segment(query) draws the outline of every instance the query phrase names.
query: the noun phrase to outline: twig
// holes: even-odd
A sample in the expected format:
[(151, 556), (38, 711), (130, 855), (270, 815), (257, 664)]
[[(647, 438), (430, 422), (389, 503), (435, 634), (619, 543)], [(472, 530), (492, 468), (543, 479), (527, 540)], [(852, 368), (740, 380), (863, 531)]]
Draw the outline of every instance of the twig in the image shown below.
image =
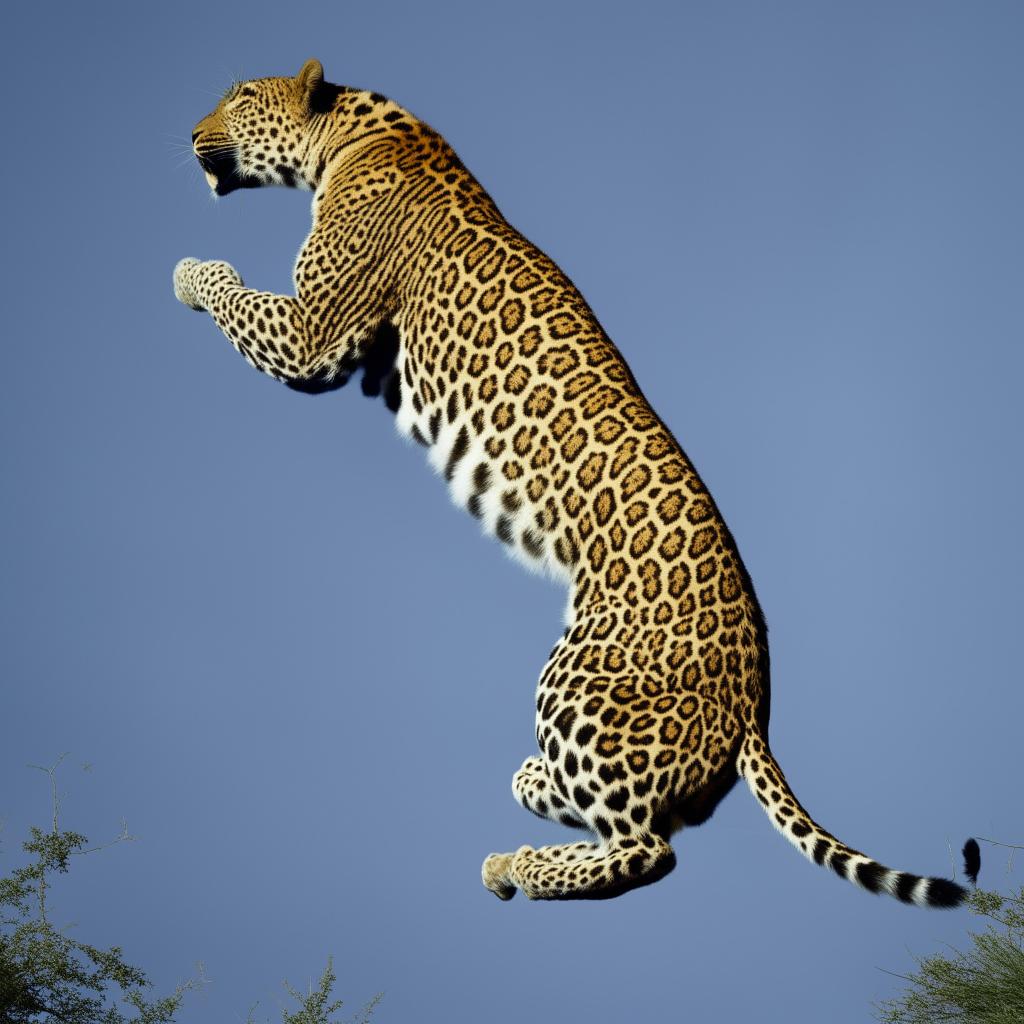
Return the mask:
[[(49, 769), (38, 765), (27, 766), (44, 772), (50, 779), (52, 795), (52, 833), (55, 837), (59, 831), (59, 793), (57, 787), (55, 773), (62, 762), (69, 754), (65, 751)], [(39, 872), (37, 888), (37, 899), (39, 910), (39, 918), (42, 923), (48, 924), (46, 913), (46, 895), (47, 891), (46, 874), (45, 869)]]
[(914, 980), (912, 977), (900, 974), (877, 966), (876, 969), (883, 973), (910, 983)]
[(129, 842), (136, 841), (137, 837), (129, 833), (126, 820), (122, 819), (122, 829), (120, 834), (112, 840), (106, 843), (81, 850), (71, 851), (71, 855), (83, 855), (107, 849), (122, 842)]
[(985, 842), (991, 845), (1002, 847), (1010, 850), (1007, 865), (1007, 873), (1012, 873), (1014, 854), (1019, 850), (1024, 850), (1024, 845), (1002, 843), (998, 841), (982, 837), (976, 837), (981, 841)]
[(57, 788), (55, 773), (57, 769), (70, 752), (63, 752), (51, 767), (47, 768), (42, 766), (31, 764), (27, 767), (38, 769), (48, 775), (50, 780), (52, 793), (52, 833), (56, 835), (59, 830), (59, 794)]

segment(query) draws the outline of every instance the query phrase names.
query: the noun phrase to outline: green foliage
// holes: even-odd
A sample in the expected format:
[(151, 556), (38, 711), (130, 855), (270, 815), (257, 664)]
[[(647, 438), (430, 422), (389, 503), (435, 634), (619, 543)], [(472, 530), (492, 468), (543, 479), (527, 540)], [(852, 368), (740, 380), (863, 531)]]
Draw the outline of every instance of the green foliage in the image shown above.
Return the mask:
[[(47, 915), (47, 896), (52, 875), (68, 873), (73, 856), (89, 853), (86, 836), (60, 828), (54, 766), (46, 770), (53, 786), (53, 822), (48, 832), (32, 826), (29, 839), (21, 845), (30, 861), (0, 879), (0, 1021), (9, 1024), (166, 1024), (171, 1021), (191, 983), (178, 987), (170, 996), (148, 999), (149, 982), (144, 972), (126, 962), (119, 947), (104, 949), (71, 938), (51, 923)], [(125, 831), (115, 842), (131, 839)]]
[(294, 1011), (282, 1010), (282, 1024), (365, 1024), (382, 997), (382, 993), (378, 995), (352, 1018), (350, 1022), (337, 1021), (332, 1017), (343, 1005), (342, 1001), (329, 1001), (337, 977), (333, 969), (333, 958), (329, 957), (324, 971), (316, 988), (310, 987), (305, 995), (298, 992), (286, 980), (284, 984), (290, 995), (299, 1003), (299, 1008)]
[(917, 960), (918, 970), (905, 977), (909, 987), (899, 998), (882, 1003), (877, 1008), (877, 1019), (887, 1024), (936, 1024), (941, 1021), (962, 1024), (1021, 1024), (1024, 1020), (1024, 887), (1009, 896), (978, 890), (970, 895), (968, 905), (974, 914), (986, 919), (984, 930), (969, 933), (971, 948)]
[[(106, 848), (88, 848), (86, 836), (61, 828), (56, 773), (63, 757), (53, 767), (40, 769), (49, 776), (52, 792), (52, 823), (48, 831), (31, 826), (29, 839), (22, 844), (29, 861), (0, 878), (0, 1024), (172, 1024), (186, 992), (196, 987), (196, 980), (181, 984), (169, 995), (149, 999), (150, 984), (144, 971), (127, 963), (119, 946), (103, 949), (75, 940), (53, 925), (49, 919), (47, 902), (52, 876), (68, 873), (74, 857)], [(382, 996), (378, 995), (347, 1023), (334, 1018), (343, 1002), (330, 999), (336, 976), (330, 958), (317, 987), (302, 995), (285, 982), (285, 986), (300, 1006), (296, 1011), (282, 1010), (283, 1024), (366, 1024)], [(121, 834), (107, 846), (134, 839), (124, 826)], [(255, 1024), (251, 1011), (246, 1024)]]

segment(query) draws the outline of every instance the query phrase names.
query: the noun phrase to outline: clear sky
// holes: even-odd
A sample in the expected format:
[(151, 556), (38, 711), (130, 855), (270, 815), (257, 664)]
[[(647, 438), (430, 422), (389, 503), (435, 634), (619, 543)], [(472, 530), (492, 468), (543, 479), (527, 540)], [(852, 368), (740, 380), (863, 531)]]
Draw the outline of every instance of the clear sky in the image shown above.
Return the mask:
[[(608, 903), (502, 905), (479, 884), (485, 854), (564, 835), (514, 804), (509, 780), (533, 745), (534, 680), (561, 625), (564, 594), (521, 570), (454, 508), (418, 450), (397, 440), (388, 412), (352, 388), (312, 399), (250, 370), (211, 323), (174, 302), (170, 270), (181, 256), (230, 259), (252, 287), (284, 291), (310, 219), (306, 194), (244, 191), (214, 203), (187, 148), (189, 133), (233, 77), (293, 74), (314, 55), (332, 80), (390, 94), (444, 133), (510, 219), (573, 277), (713, 491), (737, 539), (772, 629), (773, 747), (801, 801), (839, 837), (896, 868), (944, 875), (967, 834), (1024, 842), (1020, 792), (1023, 373), (1024, 8), (1018, 3), (293, 3), (220, 3), (15, 5), (5, 13), (4, 356), (0, 600), (0, 869), (10, 867), (27, 824), (47, 819), (46, 779), (25, 767), (72, 751), (62, 773), (67, 823), (101, 841), (125, 819), (140, 841), (81, 861), (55, 899), (83, 939), (121, 946), (166, 989), (203, 961), (212, 984), (185, 1005), (182, 1022), (238, 1022), (252, 1004), (276, 1021), (283, 976), (301, 986), (334, 953), (341, 993), (354, 1006), (385, 990), (377, 1021), (863, 1021), (917, 954), (962, 941), (968, 913), (925, 913), (862, 893), (801, 859), (739, 787), (707, 825), (676, 838), (679, 867), (663, 882)], [(1003, 884), (1005, 859), (988, 850), (982, 881)]]

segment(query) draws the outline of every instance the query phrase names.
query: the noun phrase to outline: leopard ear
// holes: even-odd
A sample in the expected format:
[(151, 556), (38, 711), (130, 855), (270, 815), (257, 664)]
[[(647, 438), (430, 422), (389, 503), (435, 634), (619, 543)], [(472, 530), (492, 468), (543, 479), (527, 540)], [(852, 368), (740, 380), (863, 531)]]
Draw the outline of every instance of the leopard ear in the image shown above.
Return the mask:
[(304, 65), (296, 77), (300, 92), (308, 103), (324, 80), (324, 73), (321, 63), (315, 59), (310, 59)]

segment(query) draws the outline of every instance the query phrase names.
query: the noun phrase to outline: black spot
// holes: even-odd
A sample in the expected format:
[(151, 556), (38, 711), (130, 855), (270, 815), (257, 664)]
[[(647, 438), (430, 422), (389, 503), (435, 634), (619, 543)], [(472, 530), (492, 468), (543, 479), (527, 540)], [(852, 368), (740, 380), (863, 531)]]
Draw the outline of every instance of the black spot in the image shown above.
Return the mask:
[(507, 516), (499, 515), (495, 525), (495, 532), (498, 538), (504, 543), (510, 545), (514, 543), (511, 520)]
[(474, 488), (477, 493), (483, 493), (489, 488), (491, 472), (488, 463), (479, 463), (475, 469), (473, 475), (473, 484)]
[(825, 856), (830, 846), (828, 840), (820, 837), (817, 841), (813, 850), (813, 858), (815, 862), (820, 865), (824, 863)]
[(798, 838), (802, 838), (810, 833), (811, 829), (810, 826), (802, 822), (797, 821), (792, 824), (790, 830), (792, 834)]
[(555, 719), (553, 723), (565, 740), (568, 740), (572, 728), (577, 718), (577, 712), (571, 707), (565, 707)]
[(627, 862), (627, 867), (630, 874), (634, 876), (641, 874), (647, 861), (647, 856), (643, 853), (638, 853), (631, 856)]
[(633, 792), (639, 798), (644, 797), (650, 790), (653, 784), (653, 773), (648, 773), (644, 778), (636, 781), (633, 785)]
[(596, 816), (594, 822), (596, 828), (603, 838), (610, 839), (613, 833), (613, 829), (607, 820), (601, 816)]
[(286, 187), (294, 187), (296, 182), (294, 170), (290, 167), (280, 163), (276, 168), (277, 173), (281, 177), (283, 182)]
[(525, 529), (522, 535), (522, 543), (524, 548), (531, 557), (538, 558), (543, 554), (543, 544), (540, 538), (535, 532), (530, 529)]
[(430, 414), (428, 423), (430, 434), (431, 443), (436, 443), (439, 431), (441, 419), (441, 412), (439, 409)]
[(567, 751), (565, 757), (563, 764), (566, 775), (570, 778), (574, 778), (578, 773), (578, 761), (576, 755), (571, 751)]
[(355, 116), (360, 117), (364, 116), (372, 112), (372, 107), (369, 105), (364, 103), (356, 106), (353, 112)]
[(449, 395), (446, 411), (449, 424), (453, 424), (458, 414), (458, 391), (452, 390)]
[[(584, 811), (592, 805), (595, 801), (595, 797), (580, 785), (574, 787), (572, 795), (576, 806), (579, 810)], [(611, 835), (611, 830), (609, 825), (609, 830), (606, 837)], [(605, 822), (606, 826), (609, 823)]]
[(469, 434), (464, 424), (460, 429), (453, 444), (444, 472), (445, 479), (450, 482), (453, 477), (456, 467), (459, 461), (464, 457), (468, 450), (469, 446)]
[(473, 493), (469, 498), (467, 504), (467, 511), (475, 518), (481, 518), (483, 514), (483, 510), (481, 500), (479, 494)]
[(627, 804), (629, 796), (628, 790), (624, 787), (621, 787), (606, 798), (604, 802), (607, 807), (614, 811), (620, 812), (624, 810)]
[(593, 724), (588, 723), (581, 726), (576, 733), (576, 741), (578, 745), (585, 746), (593, 737), (597, 730)]

